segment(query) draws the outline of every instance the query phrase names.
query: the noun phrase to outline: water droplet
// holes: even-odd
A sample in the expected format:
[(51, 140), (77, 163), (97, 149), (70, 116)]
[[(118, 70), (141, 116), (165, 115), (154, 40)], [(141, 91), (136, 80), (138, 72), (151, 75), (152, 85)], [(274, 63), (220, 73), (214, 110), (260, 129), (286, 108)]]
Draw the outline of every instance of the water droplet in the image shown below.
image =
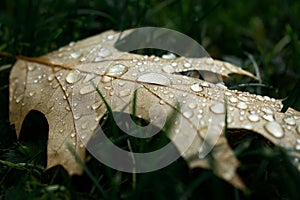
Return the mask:
[(207, 58), (205, 62), (207, 62), (205, 63), (209, 65), (213, 64), (214, 60), (211, 58)]
[(80, 71), (78, 70), (74, 70), (70, 72), (69, 72), (67, 76), (66, 77), (66, 82), (71, 84), (77, 82), (80, 78)]
[(165, 105), (167, 103), (163, 100), (161, 100), (158, 102), (162, 105)]
[(252, 114), (248, 116), (249, 121), (253, 122), (257, 122), (261, 119), (260, 118), (259, 116), (255, 114)]
[(210, 105), (210, 109), (213, 113), (218, 114), (224, 114), (225, 112), (225, 108), (224, 104), (218, 103), (216, 104), (215, 104), (211, 106)]
[(77, 59), (81, 56), (81, 53), (79, 52), (72, 52), (70, 55), (72, 58)]
[(238, 97), (238, 99), (245, 102), (248, 101), (248, 98), (243, 95), (240, 94)]
[(170, 53), (163, 55), (162, 58), (167, 59), (175, 59), (176, 57), (176, 55), (172, 53)]
[(190, 87), (192, 91), (196, 92), (200, 92), (204, 90), (203, 89), (199, 84), (192, 84), (194, 85), (190, 85), (192, 86)]
[(114, 38), (114, 36), (115, 35), (111, 34), (107, 36), (108, 41), (109, 40), (113, 40)]
[(64, 108), (68, 111), (70, 111), (71, 110), (69, 106), (67, 106)]
[(50, 82), (54, 80), (55, 76), (54, 74), (50, 74), (48, 77), (48, 81)]
[(161, 85), (170, 85), (170, 79), (165, 76), (161, 74), (155, 73), (147, 73), (145, 74), (144, 74), (139, 77), (138, 77), (137, 81), (145, 83), (149, 83)]
[(35, 93), (36, 92), (30, 92), (29, 95), (30, 96), (32, 97)]
[(120, 76), (127, 72), (127, 67), (121, 64), (116, 64), (118, 65), (115, 65), (109, 68), (106, 74), (106, 75), (115, 76), (119, 77)]
[[(88, 127), (89, 121), (86, 121), (82, 123), (81, 126), (82, 129), (86, 129)], [(83, 138), (82, 137), (82, 139), (83, 139)]]
[(273, 136), (277, 138), (280, 138), (284, 136), (284, 132), (281, 126), (276, 122), (268, 122), (264, 127), (268, 133), (269, 133)]
[(194, 114), (190, 111), (184, 111), (183, 114), (183, 116), (187, 118), (191, 118), (193, 115)]
[(18, 96), (18, 98), (17, 96), (15, 100), (17, 104), (20, 103), (20, 102), (23, 98), (24, 96), (22, 94)]
[(40, 80), (36, 79), (32, 82), (35, 84), (39, 83), (39, 81)]
[(122, 97), (129, 96), (131, 93), (131, 89), (127, 88), (127, 89), (122, 90), (119, 92), (119, 96)]
[(111, 81), (113, 79), (111, 77), (107, 76), (103, 76), (101, 80), (101, 82), (106, 83)]
[(230, 92), (226, 91), (224, 94), (227, 96), (231, 96), (233, 94)]
[(79, 92), (81, 94), (87, 94), (92, 92), (96, 90), (95, 89), (93, 85), (88, 85), (83, 87), (82, 87)]
[(155, 61), (153, 62), (157, 62), (161, 59), (159, 57), (155, 57), (153, 60)]
[(237, 98), (232, 96), (232, 97), (229, 98), (229, 101), (233, 103), (237, 103), (238, 101), (238, 99)]
[(32, 71), (36, 69), (36, 66), (34, 65), (28, 65), (28, 71)]
[(72, 133), (71, 136), (73, 139), (76, 135), (76, 133)]
[(171, 65), (172, 67), (176, 67), (178, 64), (176, 62), (172, 62)]
[(195, 109), (197, 106), (198, 105), (194, 102), (190, 102), (192, 103), (189, 103), (188, 107), (192, 109)]
[(271, 122), (274, 121), (273, 115), (263, 115), (263, 118), (266, 120)]
[(97, 101), (99, 102), (95, 102), (92, 106), (92, 109), (95, 110), (100, 107), (103, 103), (102, 101)]
[(209, 86), (208, 82), (204, 81), (199, 84), (204, 87), (209, 87)]
[(99, 62), (103, 60), (103, 58), (110, 56), (111, 54), (110, 50), (105, 48), (101, 48), (94, 60), (94, 62)]
[(285, 123), (287, 123), (287, 124), (292, 126), (295, 125), (296, 125), (296, 123), (295, 119), (291, 117), (286, 117), (288, 118), (284, 118)]
[(174, 68), (173, 67), (169, 65), (165, 65), (164, 67), (163, 65), (162, 71), (166, 72), (167, 73), (171, 73), (175, 72)]
[(300, 149), (300, 144), (296, 144), (295, 149), (299, 151)]
[(239, 102), (237, 105), (238, 108), (243, 109), (247, 109), (248, 107), (246, 103), (244, 102)]
[(190, 68), (192, 66), (190, 62), (185, 62), (184, 65), (185, 68)]
[(262, 106), (261, 111), (268, 115), (273, 115), (273, 111), (268, 107), (263, 107)]

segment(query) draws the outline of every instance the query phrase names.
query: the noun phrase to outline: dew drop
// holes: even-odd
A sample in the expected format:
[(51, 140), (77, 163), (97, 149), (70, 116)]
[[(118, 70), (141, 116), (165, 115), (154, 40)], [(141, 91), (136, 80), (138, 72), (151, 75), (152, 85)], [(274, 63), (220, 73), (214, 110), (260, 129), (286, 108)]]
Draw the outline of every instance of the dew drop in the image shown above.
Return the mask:
[(163, 65), (162, 71), (166, 72), (167, 73), (171, 73), (175, 72), (174, 68), (173, 67), (169, 65), (165, 65), (164, 67)]
[(183, 114), (183, 116), (187, 118), (191, 118), (193, 115), (194, 114), (190, 111), (184, 111)]
[(170, 53), (163, 55), (162, 58), (167, 59), (175, 59), (176, 57), (176, 55), (172, 53)]
[(213, 113), (218, 114), (224, 114), (225, 112), (225, 108), (223, 104), (219, 103), (215, 104), (211, 106), (210, 105), (210, 109)]
[(205, 63), (210, 65), (213, 64), (214, 60), (211, 58), (207, 58), (205, 62), (207, 62)]
[(81, 124), (81, 128), (84, 129), (86, 129), (88, 127), (89, 121), (85, 121), (85, 122)]
[(83, 95), (83, 94), (87, 94), (92, 92), (96, 90), (95, 89), (93, 85), (88, 85), (83, 87), (82, 87), (79, 92), (79, 93)]
[(176, 67), (178, 64), (176, 62), (172, 62), (171, 65), (172, 67)]
[(209, 87), (209, 86), (208, 82), (204, 81), (199, 84), (204, 87)]
[(229, 98), (229, 101), (233, 103), (237, 103), (238, 101), (238, 99), (237, 98), (232, 96), (232, 97)]
[(253, 122), (257, 122), (261, 119), (260, 118), (259, 116), (255, 114), (252, 114), (248, 116), (249, 121)]
[(95, 102), (92, 106), (92, 109), (95, 110), (100, 107), (103, 103), (102, 101), (97, 101), (99, 102)]
[(230, 92), (226, 91), (224, 94), (227, 96), (231, 96), (233, 94)]
[(32, 71), (36, 69), (36, 66), (34, 65), (29, 65), (28, 67), (28, 71)]
[(298, 152), (300, 149), (300, 144), (296, 144), (295, 148)]
[(262, 106), (261, 111), (268, 115), (273, 115), (273, 111), (268, 107), (263, 107)]
[(286, 117), (288, 118), (284, 118), (285, 123), (292, 126), (296, 125), (296, 123), (295, 119), (291, 117)]
[(54, 74), (50, 74), (48, 77), (48, 81), (50, 82), (54, 80), (55, 76)]
[(188, 107), (192, 109), (195, 109), (197, 106), (198, 105), (194, 102), (192, 102), (188, 104)]
[(248, 107), (246, 103), (244, 102), (239, 102), (237, 105), (238, 108), (243, 109), (247, 109)]
[(111, 34), (107, 36), (108, 41), (109, 40), (113, 40), (114, 38), (114, 36), (115, 35)]
[(296, 129), (296, 130), (298, 133), (299, 135), (300, 133), (300, 125), (298, 125)]
[(157, 84), (160, 85), (170, 85), (170, 79), (165, 76), (161, 74), (155, 73), (147, 73), (145, 74), (144, 74), (139, 77), (138, 77), (137, 81), (147, 83)]
[(199, 84), (192, 84), (194, 85), (190, 85), (192, 86), (190, 87), (192, 91), (196, 92), (200, 92), (204, 90), (203, 89)]
[(79, 74), (80, 76), (80, 72), (79, 70), (75, 70), (70, 72), (69, 72), (67, 76), (66, 77), (66, 82), (71, 84), (76, 82), (78, 81), (80, 77)]
[(245, 96), (241, 94), (238, 96), (238, 99), (245, 102), (248, 101), (248, 98)]
[(263, 118), (266, 120), (271, 122), (274, 121), (273, 115), (263, 115)]
[(119, 96), (122, 97), (129, 96), (131, 93), (131, 89), (127, 88), (127, 89), (122, 90), (119, 92)]
[(113, 79), (111, 77), (107, 76), (103, 76), (101, 80), (101, 82), (106, 83), (111, 81)]
[(17, 96), (15, 100), (17, 104), (21, 102), (20, 101), (23, 99), (24, 96), (23, 95), (19, 95), (18, 98)]
[(184, 65), (185, 68), (190, 68), (192, 66), (190, 62), (185, 62)]
[(264, 127), (268, 133), (269, 133), (273, 136), (277, 138), (280, 138), (284, 136), (284, 133), (282, 127), (276, 122), (268, 122)]
[(121, 64), (116, 64), (118, 65), (115, 65), (109, 68), (107, 73), (106, 74), (106, 75), (115, 76), (119, 77), (120, 76), (127, 72), (127, 67)]
[(31, 92), (30, 91), (29, 96), (31, 96), (31, 97), (35, 95), (35, 92)]
[(76, 133), (72, 133), (71, 136), (73, 139), (76, 135)]
[(69, 55), (74, 59), (78, 59), (81, 55), (81, 53), (79, 52), (73, 52)]

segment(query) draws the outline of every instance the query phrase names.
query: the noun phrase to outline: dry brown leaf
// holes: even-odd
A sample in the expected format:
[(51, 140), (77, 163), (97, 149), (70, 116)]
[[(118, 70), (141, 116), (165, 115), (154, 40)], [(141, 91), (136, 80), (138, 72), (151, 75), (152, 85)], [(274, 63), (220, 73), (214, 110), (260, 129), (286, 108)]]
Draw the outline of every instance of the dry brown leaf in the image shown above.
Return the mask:
[[(114, 111), (132, 112), (128, 103), (132, 101), (134, 91), (138, 88), (137, 97), (137, 115), (150, 122), (149, 113), (156, 113), (158, 119), (162, 111), (169, 115), (176, 107), (177, 102), (180, 106), (178, 117), (174, 124), (170, 137), (172, 141), (191, 167), (200, 167), (211, 168), (206, 157), (190, 159), (201, 153), (200, 147), (208, 129), (212, 129), (221, 134), (212, 152), (214, 158), (216, 162), (216, 174), (242, 190), (246, 188), (236, 172), (239, 163), (221, 131), (224, 123), (216, 124), (210, 123), (213, 115), (218, 118), (217, 122), (224, 122), (225, 109), (228, 113), (228, 128), (247, 129), (257, 132), (275, 144), (294, 149), (300, 147), (300, 113), (290, 108), (286, 113), (279, 113), (282, 106), (280, 101), (267, 97), (236, 91), (232, 91), (218, 85), (174, 73), (190, 70), (203, 70), (212, 71), (223, 76), (234, 73), (255, 77), (252, 74), (230, 64), (208, 58), (180, 58), (166, 59), (153, 56), (143, 56), (119, 51), (113, 46), (120, 34), (109, 31), (63, 47), (58, 50), (38, 58), (30, 58), (20, 57), (11, 72), (10, 81), (10, 119), (19, 135), (25, 116), (33, 109), (42, 112), (49, 122), (48, 156), (47, 168), (57, 165), (63, 165), (70, 174), (80, 174), (82, 169), (68, 149), (67, 144), (72, 144), (78, 155), (84, 160), (85, 156), (84, 144), (88, 142), (106, 111), (106, 107), (91, 82), (95, 84), (110, 106)], [(187, 143), (193, 144), (185, 152)], [(224, 109), (225, 99), (227, 99), (227, 107)], [(162, 128), (162, 124), (158, 121), (157, 126)], [(153, 107), (158, 109), (153, 111)]]

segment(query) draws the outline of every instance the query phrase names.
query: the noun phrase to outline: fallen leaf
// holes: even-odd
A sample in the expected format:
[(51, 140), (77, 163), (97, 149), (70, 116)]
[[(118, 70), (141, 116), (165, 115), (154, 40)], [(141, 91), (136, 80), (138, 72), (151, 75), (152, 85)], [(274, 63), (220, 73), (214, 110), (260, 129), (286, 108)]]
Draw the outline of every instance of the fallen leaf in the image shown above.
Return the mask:
[[(191, 168), (196, 167), (213, 168), (205, 155), (213, 146), (212, 155), (216, 163), (215, 171), (218, 176), (241, 189), (246, 188), (236, 172), (239, 163), (228, 143), (223, 133), (226, 110), (227, 116), (228, 128), (243, 129), (251, 130), (263, 136), (275, 144), (294, 150), (300, 148), (300, 112), (290, 109), (285, 113), (280, 112), (282, 105), (280, 101), (272, 98), (227, 89), (222, 85), (211, 83), (191, 77), (184, 76), (177, 73), (187, 71), (209, 71), (222, 76), (228, 76), (231, 72), (255, 78), (252, 74), (228, 63), (207, 58), (162, 58), (154, 56), (143, 56), (118, 50), (113, 46), (120, 36), (118, 32), (109, 31), (77, 42), (72, 42), (59, 50), (37, 58), (19, 57), (11, 72), (10, 79), (10, 122), (15, 125), (18, 136), (24, 119), (31, 110), (41, 111), (48, 120), (49, 129), (47, 169), (56, 165), (62, 165), (71, 174), (81, 174), (82, 166), (78, 164), (68, 148), (70, 144), (81, 159), (85, 159), (85, 146), (89, 141), (107, 109), (92, 83), (97, 87), (113, 111), (132, 112), (128, 104), (132, 103), (133, 94), (137, 89), (136, 115), (151, 122), (159, 128), (163, 128), (163, 113), (167, 116), (173, 111), (177, 109), (178, 116), (170, 133), (170, 138)], [(131, 32), (127, 31), (121, 35), (124, 37)]]

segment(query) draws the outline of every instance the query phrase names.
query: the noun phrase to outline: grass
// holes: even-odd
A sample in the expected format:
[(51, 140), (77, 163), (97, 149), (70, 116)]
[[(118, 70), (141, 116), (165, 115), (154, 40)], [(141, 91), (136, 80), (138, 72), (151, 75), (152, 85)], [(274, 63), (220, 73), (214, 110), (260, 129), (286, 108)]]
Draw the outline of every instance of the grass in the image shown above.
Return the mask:
[[(0, 51), (8, 52), (14, 55), (38, 56), (56, 49), (70, 42), (90, 36), (110, 29), (121, 30), (134, 27), (149, 26), (164, 27), (177, 30), (193, 38), (202, 44), (213, 57), (233, 62), (252, 72), (260, 71), (261, 81), (257, 84), (246, 78), (232, 78), (227, 80), (228, 87), (283, 99), (286, 108), (291, 107), (299, 109), (300, 105), (299, 97), (300, 63), (299, 39), (300, 27), (299, 22), (300, 4), (291, 0), (242, 1), (224, 0), (199, 1), (195, 0), (146, 0), (142, 1), (132, 0), (116, 1), (101, 0), (90, 1), (72, 0), (65, 1), (51, 0), (29, 1), (15, 0), (1, 0), (0, 5)], [(57, 166), (44, 172), (46, 160), (46, 144), (48, 132), (44, 117), (35, 111), (28, 116), (22, 130), (20, 141), (16, 139), (14, 127), (10, 126), (8, 112), (8, 92), (10, 68), (0, 68), (0, 103), (1, 107), (0, 118), (0, 197), (10, 199), (160, 199), (298, 199), (300, 195), (297, 187), (300, 183), (299, 173), (293, 166), (285, 151), (272, 145), (257, 135), (250, 133), (241, 138), (234, 137), (234, 130), (228, 130), (230, 142), (242, 164), (239, 173), (249, 188), (248, 193), (243, 193), (215, 176), (210, 170), (197, 169), (189, 170), (185, 161), (181, 158), (167, 167), (154, 172), (135, 175), (120, 172), (100, 164), (90, 155), (85, 166), (85, 173), (81, 176), (70, 177), (63, 168)], [(116, 128), (116, 132), (110, 132), (113, 120), (108, 116), (101, 121), (105, 133), (116, 139), (125, 135)], [(131, 148), (138, 148), (142, 142), (145, 146), (143, 150), (147, 151), (154, 144), (147, 141), (139, 141), (129, 138)], [(12, 58), (0, 57), (0, 65), (14, 63)], [(117, 144), (128, 148), (128, 137)], [(139, 124), (145, 123), (142, 119), (134, 118)], [(38, 133), (39, 138), (32, 137), (32, 133)], [(155, 141), (155, 147), (162, 145)]]

